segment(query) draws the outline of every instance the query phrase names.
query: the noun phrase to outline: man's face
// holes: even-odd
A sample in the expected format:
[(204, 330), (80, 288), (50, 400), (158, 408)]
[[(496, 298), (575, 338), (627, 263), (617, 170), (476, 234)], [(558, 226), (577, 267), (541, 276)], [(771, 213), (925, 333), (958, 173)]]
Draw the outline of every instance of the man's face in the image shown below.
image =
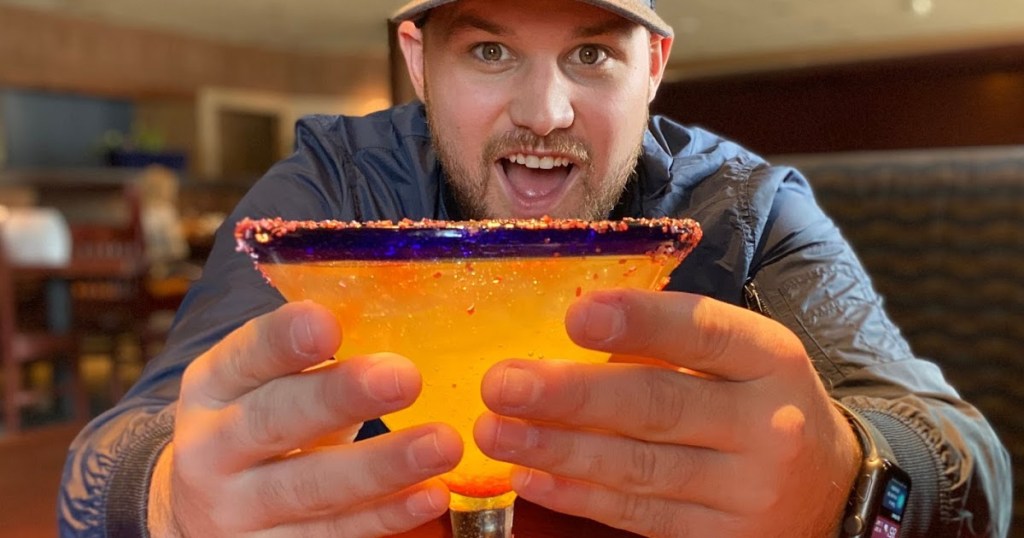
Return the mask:
[(571, 217), (589, 219), (603, 219), (614, 206), (634, 170), (647, 121), (649, 104), (663, 69), (661, 41), (642, 27), (607, 11), (573, 0), (522, 0), (498, 3), (492, 0), (463, 0), (432, 10), (422, 33), (422, 93), (435, 146), (462, 209), (472, 218)]

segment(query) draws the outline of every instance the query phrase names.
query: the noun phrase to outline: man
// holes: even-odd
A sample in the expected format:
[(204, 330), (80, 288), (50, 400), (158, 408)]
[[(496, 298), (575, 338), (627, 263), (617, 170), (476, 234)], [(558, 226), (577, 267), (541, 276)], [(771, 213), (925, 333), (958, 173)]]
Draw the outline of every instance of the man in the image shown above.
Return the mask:
[[(816, 205), (803, 178), (700, 130), (689, 129), (647, 114), (668, 60), (673, 34), (648, 3), (638, 0), (415, 1), (398, 12), (400, 42), (421, 104), (404, 105), (366, 118), (308, 118), (299, 123), (296, 154), (272, 168), (249, 193), (221, 231), (203, 277), (186, 298), (167, 348), (122, 403), (89, 425), (72, 447), (61, 497), (62, 533), (176, 536), (381, 536), (405, 531), (444, 514), (449, 493), (436, 476), (456, 465), (462, 444), (452, 428), (436, 423), (387, 434), (374, 418), (410, 404), (420, 389), (419, 373), (407, 359), (384, 353), (298, 374), (335, 353), (345, 332), (324, 308), (310, 303), (285, 304), (234, 248), (231, 225), (242, 217), (357, 220), (418, 218), (690, 216), (703, 223), (705, 239), (675, 274), (667, 293), (609, 292), (584, 296), (567, 315), (566, 330), (578, 344), (632, 358), (608, 366), (511, 359), (491, 369), (480, 387), (490, 412), (479, 419), (474, 437), (486, 454), (517, 464), (512, 483), (523, 499), (651, 537), (835, 536), (845, 518), (868, 438), (854, 416), (874, 424), (913, 483), (901, 536), (1004, 535), (1009, 514), (1009, 458), (987, 423), (947, 385), (935, 366), (915, 358), (888, 319), (851, 249)], [(849, 417), (832, 399), (855, 409)]]

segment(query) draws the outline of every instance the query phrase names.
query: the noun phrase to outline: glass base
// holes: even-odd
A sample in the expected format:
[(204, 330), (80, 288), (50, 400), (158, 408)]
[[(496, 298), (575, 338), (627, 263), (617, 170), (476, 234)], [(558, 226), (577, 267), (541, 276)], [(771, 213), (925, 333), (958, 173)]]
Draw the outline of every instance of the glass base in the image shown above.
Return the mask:
[(498, 495), (487, 497), (478, 497), (463, 495), (452, 491), (449, 506), (452, 511), (468, 512), (506, 508), (513, 504), (517, 496), (514, 491), (509, 491)]
[(511, 504), (503, 508), (486, 509), (470, 511), (451, 510), (450, 514), (453, 534), (453, 538), (512, 538), (513, 509), (515, 505)]

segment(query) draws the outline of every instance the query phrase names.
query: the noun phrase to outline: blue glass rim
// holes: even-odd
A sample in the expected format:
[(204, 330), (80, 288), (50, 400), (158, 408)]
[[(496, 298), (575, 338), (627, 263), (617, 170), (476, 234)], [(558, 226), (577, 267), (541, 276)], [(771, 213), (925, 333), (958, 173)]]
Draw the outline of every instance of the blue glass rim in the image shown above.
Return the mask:
[(699, 224), (689, 219), (627, 219), (611, 221), (558, 220), (554, 219), (474, 221), (439, 221), (433, 220), (359, 223), (336, 221), (292, 221), (281, 219), (247, 219), (237, 222), (235, 233), (239, 251), (247, 253), (258, 262), (289, 263), (325, 262), (345, 260), (362, 261), (464, 259), (480, 259), (514, 257), (531, 258), (560, 256), (637, 255), (656, 253), (685, 257), (696, 245), (702, 236)]

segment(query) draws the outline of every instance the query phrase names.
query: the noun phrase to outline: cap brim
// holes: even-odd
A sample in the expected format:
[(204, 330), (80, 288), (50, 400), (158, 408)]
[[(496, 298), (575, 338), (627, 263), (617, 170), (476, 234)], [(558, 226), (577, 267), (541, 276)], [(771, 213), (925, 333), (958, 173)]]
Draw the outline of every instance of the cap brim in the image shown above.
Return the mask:
[(665, 37), (670, 37), (674, 33), (672, 27), (666, 22), (650, 7), (635, 0), (577, 0), (604, 9), (646, 27), (655, 33)]
[(454, 0), (413, 0), (397, 10), (391, 17), (392, 22), (399, 22), (407, 20), (414, 20), (423, 16), (426, 12), (439, 6), (453, 2)]
[[(655, 33), (665, 37), (670, 37), (674, 33), (672, 27), (661, 18), (653, 9), (637, 0), (577, 0), (606, 10), (646, 27)], [(457, 0), (413, 0), (397, 10), (391, 17), (392, 22), (399, 22), (419, 19), (432, 9)]]

